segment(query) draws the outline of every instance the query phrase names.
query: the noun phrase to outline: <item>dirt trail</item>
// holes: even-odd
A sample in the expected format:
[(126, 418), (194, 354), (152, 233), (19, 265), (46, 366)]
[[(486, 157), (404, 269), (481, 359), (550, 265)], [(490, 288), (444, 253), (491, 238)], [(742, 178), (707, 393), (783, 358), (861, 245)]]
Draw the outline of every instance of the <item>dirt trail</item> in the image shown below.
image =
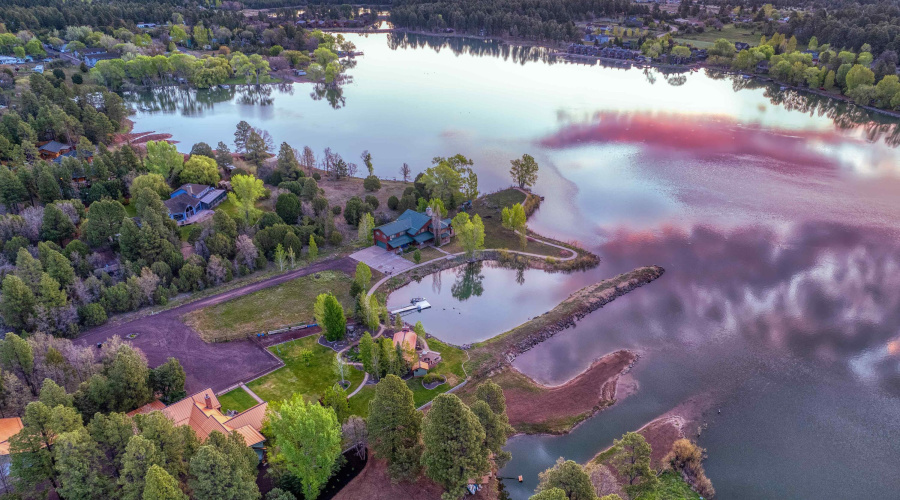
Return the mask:
[(339, 270), (352, 274), (355, 269), (355, 261), (346, 257), (316, 263), (306, 267), (185, 304), (159, 313), (119, 323), (112, 323), (89, 330), (74, 341), (81, 345), (90, 345), (105, 341), (116, 334), (123, 338), (132, 333), (139, 334), (131, 342), (145, 353), (151, 367), (164, 363), (170, 357), (177, 357), (186, 373), (186, 390), (190, 393), (210, 387), (216, 392), (251, 378), (256, 374), (267, 371), (279, 365), (279, 361), (257, 342), (248, 340), (211, 344), (202, 341), (196, 331), (184, 324), (181, 318), (187, 313), (217, 304), (307, 275), (328, 270)]

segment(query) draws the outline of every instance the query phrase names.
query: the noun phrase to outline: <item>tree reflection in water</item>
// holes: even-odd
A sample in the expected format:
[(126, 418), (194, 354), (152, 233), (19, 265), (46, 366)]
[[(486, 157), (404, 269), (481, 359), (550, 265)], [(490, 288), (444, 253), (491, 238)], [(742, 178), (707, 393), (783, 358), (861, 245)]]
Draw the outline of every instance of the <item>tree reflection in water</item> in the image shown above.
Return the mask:
[(483, 262), (474, 262), (466, 265), (460, 268), (456, 271), (456, 280), (451, 288), (451, 293), (453, 297), (462, 302), (473, 296), (481, 296), (484, 291), (483, 285), (484, 275), (482, 274)]

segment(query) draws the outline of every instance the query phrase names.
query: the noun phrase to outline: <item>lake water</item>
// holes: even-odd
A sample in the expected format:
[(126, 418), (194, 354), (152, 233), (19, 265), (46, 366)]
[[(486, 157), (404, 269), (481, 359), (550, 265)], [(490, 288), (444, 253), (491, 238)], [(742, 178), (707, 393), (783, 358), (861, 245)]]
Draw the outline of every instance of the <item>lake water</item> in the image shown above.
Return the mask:
[(461, 153), (474, 159), (482, 192), (507, 187), (509, 160), (529, 152), (542, 165), (536, 191), (548, 197), (529, 225), (540, 233), (581, 243), (602, 256), (599, 268), (576, 275), (546, 275), (528, 270), (520, 286), (515, 271), (483, 267), (480, 272), (448, 271), (395, 293), (391, 305), (420, 294), (437, 306), (420, 314), (427, 329), (453, 343), (482, 339), (546, 310), (579, 286), (643, 265), (660, 264), (668, 270), (662, 278), (619, 299), (517, 359), (516, 366), (541, 382), (555, 384), (571, 379), (601, 355), (626, 347), (642, 354), (631, 375), (637, 391), (565, 436), (522, 436), (509, 440), (513, 458), (501, 476), (525, 475), (526, 482), (508, 484), (514, 499), (527, 499), (536, 484), (537, 474), (561, 456), (584, 462), (618, 436), (672, 410), (707, 409), (698, 443), (708, 449), (707, 471), (721, 498), (896, 498), (900, 485), (900, 425), (900, 195), (900, 132), (895, 124), (856, 108), (737, 78), (700, 73), (676, 74), (565, 63), (543, 51), (452, 39), (353, 35), (364, 55), (348, 73), (353, 79), (338, 90), (303, 84), (268, 89), (264, 94), (242, 90), (189, 93), (164, 92), (142, 103), (155, 109), (137, 114), (135, 130), (172, 133), (184, 152), (197, 140), (213, 144), (230, 137), (242, 118), (296, 147), (331, 148), (353, 162), (365, 148), (372, 152), (378, 176), (393, 178), (404, 161), (421, 172), (433, 157)]

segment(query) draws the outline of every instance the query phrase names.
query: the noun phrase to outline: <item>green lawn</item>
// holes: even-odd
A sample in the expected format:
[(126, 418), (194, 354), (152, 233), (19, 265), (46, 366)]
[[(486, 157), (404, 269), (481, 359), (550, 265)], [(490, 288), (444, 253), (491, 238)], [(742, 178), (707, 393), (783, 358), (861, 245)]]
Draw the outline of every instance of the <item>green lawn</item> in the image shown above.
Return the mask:
[(751, 44), (753, 46), (758, 45), (761, 37), (761, 33), (751, 34), (749, 29), (743, 28), (736, 28), (732, 23), (724, 26), (721, 31), (711, 28), (705, 29), (703, 33), (696, 33), (676, 36), (675, 41), (682, 44), (690, 44), (698, 48), (708, 48), (712, 46), (717, 39), (724, 38), (732, 42), (743, 42)]
[(334, 293), (344, 306), (345, 312), (352, 313), (352, 301), (349, 294), (352, 278), (343, 272), (335, 271), (325, 271), (312, 275), (306, 276), (219, 304), (192, 312), (185, 316), (185, 321), (200, 333), (201, 337), (208, 342), (215, 342), (239, 339), (258, 332), (271, 330), (294, 324), (314, 321), (313, 314), (314, 301), (319, 294), (329, 292)]
[[(485, 249), (505, 249), (523, 251), (518, 234), (502, 226), (502, 208), (526, 201), (526, 194), (514, 189), (507, 189), (499, 192), (490, 194), (476, 200), (469, 212), (470, 216), (479, 215), (484, 223), (485, 231), (485, 238), (484, 245)], [(570, 253), (533, 241), (528, 241), (524, 249), (525, 252), (556, 257)], [(456, 253), (464, 251), (457, 238), (452, 238), (451, 243), (441, 248), (450, 253)]]
[[(335, 352), (317, 343), (318, 335), (302, 338), (268, 349), (285, 362), (285, 366), (246, 385), (261, 398), (267, 401), (277, 401), (286, 399), (297, 393), (303, 394), (308, 401), (317, 401), (325, 391), (336, 384), (339, 378), (334, 369)], [(352, 392), (363, 380), (363, 372), (347, 365), (345, 372), (346, 379), (351, 382), (348, 392)], [(308, 365), (301, 359), (301, 351), (308, 349), (313, 353)]]
[(369, 404), (375, 395), (375, 385), (367, 385), (358, 393), (349, 399), (349, 405), (351, 414), (358, 415), (364, 418), (368, 416)]
[(659, 478), (657, 486), (651, 490), (643, 492), (636, 497), (635, 500), (700, 500), (700, 495), (693, 491), (680, 475), (670, 471), (663, 473)]
[(124, 206), (126, 215), (131, 218), (135, 217), (137, 216), (137, 212), (136, 205), (133, 203), (129, 203), (125, 205)]
[[(445, 254), (437, 250), (433, 247), (425, 247), (420, 249), (421, 259), (420, 263), (424, 263), (438, 258), (445, 257)], [(402, 254), (403, 258), (415, 263), (414, 256), (414, 251)]]
[(447, 382), (431, 390), (424, 389), (421, 378), (413, 378), (407, 381), (407, 385), (413, 392), (416, 407), (424, 404), (462, 382), (465, 378), (465, 373), (462, 365), (467, 359), (465, 351), (447, 345), (432, 337), (427, 340), (429, 349), (440, 353), (442, 360), (430, 373), (444, 376)]
[(239, 387), (217, 397), (221, 405), (221, 409), (223, 413), (229, 410), (233, 410), (241, 412), (259, 403), (248, 393), (240, 387)]

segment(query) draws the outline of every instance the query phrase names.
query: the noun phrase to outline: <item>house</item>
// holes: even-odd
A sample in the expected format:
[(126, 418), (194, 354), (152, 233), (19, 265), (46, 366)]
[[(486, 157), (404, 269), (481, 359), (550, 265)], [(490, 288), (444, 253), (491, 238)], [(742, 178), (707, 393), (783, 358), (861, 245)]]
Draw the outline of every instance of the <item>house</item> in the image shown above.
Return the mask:
[(426, 363), (420, 360), (420, 361), (416, 363), (412, 366), (413, 376), (416, 377), (424, 377), (427, 373), (429, 369), (428, 363)]
[(760, 61), (756, 66), (756, 72), (759, 73), (768, 73), (769, 67), (769, 62), (767, 61)]
[(195, 217), (202, 212), (213, 208), (222, 202), (226, 196), (226, 191), (209, 186), (189, 183), (181, 186), (170, 195), (170, 199), (164, 201), (169, 213), (169, 217), (174, 220), (180, 225), (195, 223)]
[[(9, 439), (24, 428), (21, 418), (17, 417), (12, 417), (10, 418), (0, 418), (0, 457), (8, 457), (10, 448)], [(8, 465), (4, 464), (4, 468)]]
[(39, 153), (42, 159), (47, 160), (53, 160), (64, 154), (74, 151), (74, 146), (58, 142), (54, 140), (52, 140), (43, 144), (38, 147)]
[[(410, 245), (421, 247), (434, 242), (436, 231), (440, 236), (440, 243), (447, 243), (452, 235), (451, 218), (441, 220), (432, 213), (431, 208), (428, 208), (425, 213), (419, 212), (409, 209), (404, 212), (394, 221), (373, 229), (375, 244), (390, 251), (406, 248)], [(434, 227), (439, 224), (439, 228)]]
[(37, 73), (43, 74), (44, 72), (44, 66), (39, 64), (40, 65), (36, 65), (33, 69), (34, 72)]
[(130, 417), (140, 413), (150, 413), (154, 411), (160, 411), (177, 426), (188, 425), (193, 429), (201, 442), (205, 441), (210, 434), (217, 431), (226, 435), (234, 431), (243, 437), (247, 445), (255, 451), (259, 459), (263, 459), (265, 438), (260, 432), (267, 408), (267, 403), (261, 403), (233, 416), (226, 416), (221, 411), (221, 406), (212, 390), (208, 388), (202, 391), (170, 405), (158, 408), (163, 404), (157, 401), (150, 403), (129, 413)]
[(750, 48), (750, 44), (745, 42), (735, 42), (735, 47), (736, 51), (740, 52), (742, 50), (746, 50)]
[(414, 332), (407, 329), (404, 329), (395, 333), (393, 337), (393, 346), (402, 345), (402, 349), (415, 351), (417, 342), (417, 334)]
[(90, 68), (93, 68), (98, 62), (102, 60), (106, 60), (117, 59), (121, 57), (119, 54), (111, 52), (93, 52), (91, 53), (85, 53), (82, 58), (84, 63)]
[(142, 23), (137, 23), (136, 27), (138, 28), (145, 29), (155, 28), (157, 26), (156, 23), (140, 22)]

